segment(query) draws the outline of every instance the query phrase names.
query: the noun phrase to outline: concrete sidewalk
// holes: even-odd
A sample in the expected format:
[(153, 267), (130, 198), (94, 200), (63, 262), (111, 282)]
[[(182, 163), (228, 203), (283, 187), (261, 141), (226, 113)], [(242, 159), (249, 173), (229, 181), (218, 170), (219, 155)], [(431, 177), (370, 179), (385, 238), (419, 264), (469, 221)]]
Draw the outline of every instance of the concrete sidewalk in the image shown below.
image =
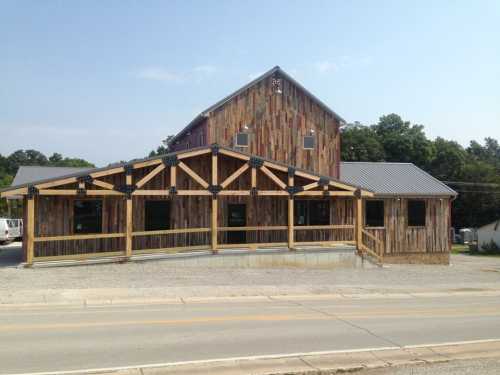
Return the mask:
[(463, 296), (474, 297), (500, 297), (500, 289), (494, 290), (452, 290), (435, 292), (431, 291), (425, 292), (416, 291), (400, 292), (380, 292), (372, 291), (368, 293), (356, 292), (320, 294), (295, 294), (243, 295), (228, 296), (190, 295), (174, 297), (162, 296), (162, 290), (151, 289), (143, 290), (137, 290), (106, 288), (93, 289), (58, 290), (19, 292), (7, 295), (0, 293), (0, 309), (43, 307), (59, 306), (64, 307), (85, 307), (109, 305), (141, 305), (164, 304), (184, 304), (222, 302), (226, 303), (237, 302), (254, 302), (265, 301), (270, 299), (288, 301), (298, 300), (321, 301), (329, 300), (392, 299), (438, 298)]
[(395, 347), (327, 352), (303, 353), (255, 357), (247, 357), (161, 364), (156, 364), (125, 368), (116, 368), (96, 369), (81, 371), (72, 371), (71, 374), (90, 374), (139, 375), (166, 375), (170, 374), (183, 375), (211, 374), (224, 375), (246, 375), (250, 374), (259, 375), (269, 374), (308, 375), (324, 375), (345, 372), (352, 372), (365, 369), (384, 368), (407, 365), (422, 365), (468, 359), (491, 358), (500, 358), (500, 340), (483, 340), (472, 342), (448, 343), (433, 345)]

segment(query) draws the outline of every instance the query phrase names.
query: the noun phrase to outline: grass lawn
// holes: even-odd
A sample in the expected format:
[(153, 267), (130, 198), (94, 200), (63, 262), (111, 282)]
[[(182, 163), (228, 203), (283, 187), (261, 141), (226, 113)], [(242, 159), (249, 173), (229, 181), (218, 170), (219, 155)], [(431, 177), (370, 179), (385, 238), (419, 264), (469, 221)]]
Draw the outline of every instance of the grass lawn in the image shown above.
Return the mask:
[(487, 256), (500, 257), (500, 253), (494, 253), (482, 251), (477, 251), (471, 252), (468, 245), (457, 244), (453, 244), (452, 247), (451, 253), (454, 254), (460, 254), (476, 256)]

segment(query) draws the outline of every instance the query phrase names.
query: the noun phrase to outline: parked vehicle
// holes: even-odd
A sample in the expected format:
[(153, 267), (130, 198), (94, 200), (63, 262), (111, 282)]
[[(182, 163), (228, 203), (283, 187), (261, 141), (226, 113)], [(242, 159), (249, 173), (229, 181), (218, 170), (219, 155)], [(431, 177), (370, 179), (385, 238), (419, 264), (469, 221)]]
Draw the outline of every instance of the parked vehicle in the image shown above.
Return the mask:
[(23, 229), (23, 224), (21, 219), (16, 219), (0, 218), (0, 244), (1, 244), (13, 241), (17, 239), (22, 238)]

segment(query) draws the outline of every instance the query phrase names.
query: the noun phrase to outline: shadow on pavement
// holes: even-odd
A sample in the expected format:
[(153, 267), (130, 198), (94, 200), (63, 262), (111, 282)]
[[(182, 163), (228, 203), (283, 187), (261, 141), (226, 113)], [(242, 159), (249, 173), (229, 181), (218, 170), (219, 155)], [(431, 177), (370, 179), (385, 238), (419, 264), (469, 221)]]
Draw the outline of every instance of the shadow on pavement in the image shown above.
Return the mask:
[(22, 262), (22, 242), (15, 242), (7, 245), (0, 246), (0, 268), (11, 267), (15, 267), (19, 266)]

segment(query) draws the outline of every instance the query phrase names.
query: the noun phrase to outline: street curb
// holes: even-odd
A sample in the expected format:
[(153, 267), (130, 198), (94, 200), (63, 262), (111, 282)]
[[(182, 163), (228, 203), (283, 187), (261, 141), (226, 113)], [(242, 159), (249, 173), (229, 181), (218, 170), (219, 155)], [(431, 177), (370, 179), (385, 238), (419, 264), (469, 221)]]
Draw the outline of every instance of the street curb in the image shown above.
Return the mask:
[(100, 297), (81, 298), (51, 301), (45, 296), (40, 296), (44, 301), (36, 302), (0, 303), (0, 311), (4, 309), (58, 307), (89, 307), (110, 306), (175, 304), (176, 305), (226, 302), (227, 303), (272, 301), (279, 301), (308, 300), (308, 301), (329, 300), (388, 299), (436, 298), (464, 296), (473, 297), (496, 297), (500, 296), (500, 290), (487, 290), (483, 291), (454, 291), (432, 292), (406, 292), (384, 293), (346, 293), (324, 294), (301, 294), (279, 295), (215, 296), (195, 297), (197, 296), (179, 297), (141, 297), (137, 298), (131, 297), (120, 297), (116, 298), (110, 297)]
[(270, 355), (247, 357), (228, 358), (170, 363), (95, 369), (49, 372), (26, 373), (17, 375), (81, 375), (96, 374), (133, 375), (190, 374), (245, 375), (250, 374), (297, 375), (322, 375), (366, 369), (401, 366), (406, 365), (420, 365), (447, 362), (457, 360), (488, 358), (500, 358), (500, 339), (488, 339), (483, 340), (413, 345), (398, 347), (386, 347), (359, 349)]

